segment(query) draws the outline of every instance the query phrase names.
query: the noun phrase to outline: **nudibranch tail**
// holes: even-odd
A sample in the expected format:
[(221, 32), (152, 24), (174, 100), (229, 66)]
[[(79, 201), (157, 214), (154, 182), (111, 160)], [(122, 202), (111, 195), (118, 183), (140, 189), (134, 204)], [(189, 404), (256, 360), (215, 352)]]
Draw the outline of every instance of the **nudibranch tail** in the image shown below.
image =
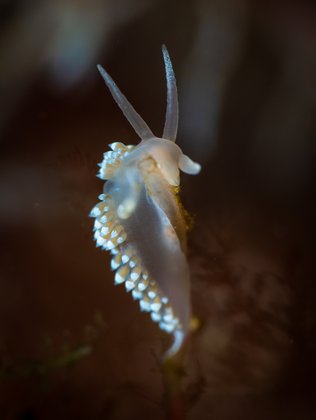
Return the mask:
[(112, 95), (115, 101), (121, 109), (123, 113), (138, 135), (142, 140), (145, 140), (156, 137), (154, 135), (146, 123), (122, 93), (116, 84), (111, 77), (100, 64), (97, 67), (100, 73)]
[(174, 141), (176, 140), (178, 125), (179, 112), (178, 109), (178, 101), (177, 88), (176, 81), (170, 57), (166, 48), (163, 44), (162, 49), (165, 64), (165, 68), (167, 85), (167, 107), (166, 112), (164, 129), (162, 138)]
[(189, 174), (197, 174), (201, 168), (199, 164), (194, 162), (175, 144), (178, 122), (178, 104), (176, 80), (169, 55), (164, 45), (162, 49), (164, 59), (167, 84), (167, 102), (166, 119), (162, 138), (155, 137), (147, 125), (121, 92), (107, 72), (99, 64), (98, 68), (113, 97), (139, 136), (142, 140), (137, 146), (129, 146), (119, 142), (110, 144), (111, 150), (105, 153), (98, 176), (105, 181), (104, 193), (100, 195), (100, 201), (91, 212), (91, 216), (95, 218), (94, 235), (97, 245), (112, 253), (111, 267), (115, 272), (115, 284), (125, 284), (126, 291), (131, 292), (134, 299), (139, 300), (141, 310), (150, 312), (152, 320), (158, 323), (161, 329), (173, 335), (174, 339), (173, 344), (165, 356), (170, 358), (178, 352), (189, 332), (189, 323), (191, 315), (189, 269), (186, 257), (186, 240), (187, 228), (182, 206), (178, 197), (179, 175), (180, 169)]

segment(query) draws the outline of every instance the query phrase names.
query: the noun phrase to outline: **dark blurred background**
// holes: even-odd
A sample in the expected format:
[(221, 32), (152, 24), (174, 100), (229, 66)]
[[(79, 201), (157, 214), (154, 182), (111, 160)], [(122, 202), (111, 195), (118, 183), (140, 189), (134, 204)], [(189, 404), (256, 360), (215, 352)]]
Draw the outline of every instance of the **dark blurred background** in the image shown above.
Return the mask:
[(181, 197), (195, 220), (188, 247), (192, 276), (193, 313), (200, 319), (201, 328), (192, 335), (185, 365), (184, 401), (188, 419), (216, 420), (315, 419), (316, 293), (315, 281), (316, 81), (316, 9), (313, 1), (169, 0), (1, 0), (0, 5), (0, 219), (1, 241), (0, 294), (0, 419), (162, 419), (165, 415), (164, 390), (160, 359), (170, 340), (120, 287), (114, 287), (107, 254), (95, 248), (92, 235), (93, 221), (87, 217), (103, 188), (95, 173), (109, 142), (118, 141), (133, 145), (139, 141), (115, 104), (96, 70), (96, 63), (102, 63), (156, 134), (162, 134), (166, 95), (161, 45), (166, 43), (176, 71), (180, 99), (180, 129), (178, 143), (185, 153), (202, 164), (203, 170), (198, 177), (182, 176)]

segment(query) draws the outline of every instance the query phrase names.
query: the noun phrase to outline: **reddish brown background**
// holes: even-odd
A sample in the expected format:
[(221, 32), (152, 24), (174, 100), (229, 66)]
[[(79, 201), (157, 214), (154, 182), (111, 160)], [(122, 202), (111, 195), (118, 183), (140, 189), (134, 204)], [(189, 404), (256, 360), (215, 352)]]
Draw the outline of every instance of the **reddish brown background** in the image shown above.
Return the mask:
[(97, 61), (103, 64), (157, 135), (162, 131), (165, 105), (165, 84), (160, 45), (167, 44), (174, 65), (180, 93), (180, 130), (178, 144), (204, 167), (199, 177), (183, 176), (182, 200), (196, 220), (189, 243), (193, 309), (202, 326), (191, 338), (185, 369), (185, 405), (188, 419), (245, 420), (315, 419), (316, 413), (314, 390), (316, 344), (315, 231), (315, 154), (316, 55), (315, 8), (312, 2), (182, 1), (67, 1), (51, 4), (47, 2), (6, 1), (0, 5), (0, 63), (1, 96), (0, 213), (1, 247), (0, 286), (0, 419), (160, 419), (165, 417), (164, 389), (159, 359), (170, 342), (120, 287), (114, 287), (107, 254), (96, 249), (92, 238), (92, 220), (87, 216), (103, 187), (95, 173), (109, 142), (119, 140), (133, 144), (138, 140), (110, 96), (96, 70)]

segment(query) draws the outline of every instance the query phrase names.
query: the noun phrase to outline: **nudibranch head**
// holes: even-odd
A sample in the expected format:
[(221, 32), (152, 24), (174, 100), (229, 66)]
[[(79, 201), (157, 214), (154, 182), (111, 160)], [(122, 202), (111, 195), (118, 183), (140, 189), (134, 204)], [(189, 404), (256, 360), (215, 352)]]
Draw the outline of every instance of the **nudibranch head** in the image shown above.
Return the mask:
[(185, 256), (186, 242), (186, 225), (175, 187), (179, 186), (180, 180), (179, 174), (180, 170), (189, 174), (197, 174), (200, 170), (200, 165), (194, 162), (175, 144), (178, 122), (178, 103), (176, 81), (167, 49), (163, 46), (162, 50), (165, 64), (167, 84), (167, 107), (165, 124), (162, 138), (157, 138), (121, 92), (107, 72), (100, 65), (98, 68), (113, 97), (141, 139), (139, 145), (131, 146), (118, 142), (110, 144), (110, 151), (104, 153), (104, 158), (100, 166), (99, 177), (105, 180), (104, 193), (99, 196), (100, 201), (91, 212), (91, 216), (95, 218), (94, 234), (97, 245), (111, 252), (112, 256), (111, 267), (115, 272), (115, 284), (124, 283), (127, 291), (132, 293), (134, 299), (139, 300), (141, 310), (150, 312), (152, 320), (159, 323), (160, 328), (174, 336), (174, 343), (167, 353), (167, 357), (173, 356), (180, 348), (188, 332), (191, 311), (190, 296), (189, 267)]
[(199, 172), (201, 168), (200, 165), (194, 162), (189, 158), (183, 154), (179, 146), (174, 142), (167, 139), (155, 137), (141, 142), (130, 155), (130, 160), (141, 155), (144, 156), (150, 156), (155, 161), (163, 175), (170, 185), (179, 186), (180, 183), (179, 168), (184, 172), (192, 174)]

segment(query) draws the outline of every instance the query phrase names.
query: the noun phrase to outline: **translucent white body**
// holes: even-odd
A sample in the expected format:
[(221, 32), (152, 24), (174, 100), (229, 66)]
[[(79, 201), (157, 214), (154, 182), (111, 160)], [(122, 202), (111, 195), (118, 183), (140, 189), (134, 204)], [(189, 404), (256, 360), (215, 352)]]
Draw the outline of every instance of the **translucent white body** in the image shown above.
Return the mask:
[(91, 214), (95, 219), (95, 237), (97, 244), (113, 253), (112, 268), (116, 270), (115, 283), (125, 283), (126, 291), (131, 291), (134, 298), (140, 301), (141, 309), (150, 312), (153, 321), (158, 322), (161, 329), (174, 335), (174, 344), (167, 353), (168, 357), (173, 356), (181, 346), (188, 332), (191, 311), (190, 298), (190, 279), (188, 263), (185, 256), (186, 240), (186, 225), (176, 189), (180, 182), (179, 169), (192, 175), (200, 172), (200, 165), (188, 158), (175, 143), (178, 120), (178, 105), (175, 78), (167, 50), (163, 47), (168, 87), (166, 121), (163, 138), (155, 137), (147, 125), (137, 113), (102, 67), (98, 67), (116, 102), (141, 138), (141, 142), (135, 147), (117, 143), (110, 145), (112, 151), (105, 153), (101, 165), (99, 177), (106, 180), (100, 203), (96, 205)]

